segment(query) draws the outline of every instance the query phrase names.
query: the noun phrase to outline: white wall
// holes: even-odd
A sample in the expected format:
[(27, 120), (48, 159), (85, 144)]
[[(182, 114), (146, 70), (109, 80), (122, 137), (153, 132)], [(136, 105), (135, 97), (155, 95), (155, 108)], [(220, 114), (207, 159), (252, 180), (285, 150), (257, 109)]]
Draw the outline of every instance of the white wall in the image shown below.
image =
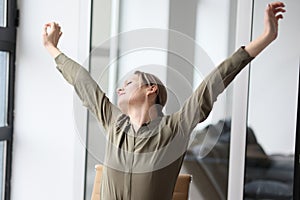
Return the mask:
[[(141, 41), (147, 41), (155, 47), (162, 47), (163, 50), (167, 49), (168, 36), (166, 31), (162, 31), (168, 29), (169, 15), (169, 0), (155, 0), (151, 1), (145, 0), (132, 0), (130, 1), (122, 1), (120, 4), (120, 30), (121, 34), (127, 33), (126, 41), (124, 37), (121, 37), (120, 46), (120, 52), (126, 52), (128, 53), (119, 59), (119, 78), (122, 79), (130, 71), (142, 66), (152, 64), (157, 65), (150, 69), (150, 67), (146, 67), (141, 71), (145, 71), (159, 75), (159, 78), (165, 83), (166, 73), (167, 56), (166, 51), (162, 51), (157, 49), (144, 49)], [(136, 47), (141, 47), (138, 49), (134, 48)], [(158, 43), (158, 46), (153, 45)], [(155, 36), (151, 33), (157, 34)], [(145, 29), (142, 32), (141, 29)]]
[[(79, 32), (84, 19), (81, 12), (85, 7), (81, 0), (54, 0), (50, 1), (32, 0), (23, 1), (21, 0), (17, 3), (20, 10), (20, 25), (18, 29), (17, 44), (15, 112), (14, 142), (13, 151), (11, 197), (12, 200), (25, 200), (82, 199), (83, 188), (80, 177), (83, 177), (83, 171), (81, 166), (84, 161), (82, 156), (83, 148), (78, 139), (73, 120), (73, 90), (57, 71), (53, 60), (42, 46), (41, 34), (44, 23), (51, 21), (57, 21), (61, 24), (63, 33), (60, 45), (61, 49), (68, 55), (73, 58), (82, 62), (84, 58), (83, 54), (84, 46), (79, 49), (79, 45), (86, 41), (86, 35)], [(79, 37), (84, 35), (79, 44)], [(89, 0), (84, 3), (88, 4)]]

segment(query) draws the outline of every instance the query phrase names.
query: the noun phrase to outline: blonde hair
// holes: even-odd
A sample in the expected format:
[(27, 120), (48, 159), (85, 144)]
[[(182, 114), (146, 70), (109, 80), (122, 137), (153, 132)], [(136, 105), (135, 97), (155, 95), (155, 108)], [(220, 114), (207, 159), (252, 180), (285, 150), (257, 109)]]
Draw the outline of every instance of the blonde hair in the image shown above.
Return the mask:
[(156, 101), (155, 103), (160, 105), (163, 107), (165, 106), (167, 99), (167, 92), (166, 88), (162, 82), (161, 82), (159, 78), (152, 74), (144, 72), (139, 71), (135, 71), (134, 74), (138, 75), (140, 79), (141, 79), (143, 84), (150, 85), (157, 85), (158, 89), (157, 94)]

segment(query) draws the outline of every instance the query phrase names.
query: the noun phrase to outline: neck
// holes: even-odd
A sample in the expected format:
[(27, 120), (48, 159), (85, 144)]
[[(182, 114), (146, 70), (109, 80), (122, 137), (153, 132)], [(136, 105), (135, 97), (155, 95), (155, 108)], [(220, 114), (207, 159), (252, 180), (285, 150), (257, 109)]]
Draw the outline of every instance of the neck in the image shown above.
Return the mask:
[(155, 106), (143, 105), (142, 106), (134, 107), (133, 107), (128, 111), (128, 115), (130, 118), (131, 123), (134, 125), (135, 130), (138, 130), (143, 124), (148, 123), (158, 117), (158, 114), (155, 108)]

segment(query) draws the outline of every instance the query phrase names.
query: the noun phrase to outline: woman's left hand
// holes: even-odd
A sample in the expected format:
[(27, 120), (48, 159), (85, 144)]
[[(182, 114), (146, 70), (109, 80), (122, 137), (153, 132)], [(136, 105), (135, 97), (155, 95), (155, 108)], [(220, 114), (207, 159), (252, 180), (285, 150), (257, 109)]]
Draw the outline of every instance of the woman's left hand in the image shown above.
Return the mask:
[(284, 3), (280, 2), (269, 3), (265, 11), (264, 24), (264, 35), (272, 41), (276, 39), (278, 35), (278, 21), (283, 18), (283, 14), (286, 10), (283, 8), (285, 7)]

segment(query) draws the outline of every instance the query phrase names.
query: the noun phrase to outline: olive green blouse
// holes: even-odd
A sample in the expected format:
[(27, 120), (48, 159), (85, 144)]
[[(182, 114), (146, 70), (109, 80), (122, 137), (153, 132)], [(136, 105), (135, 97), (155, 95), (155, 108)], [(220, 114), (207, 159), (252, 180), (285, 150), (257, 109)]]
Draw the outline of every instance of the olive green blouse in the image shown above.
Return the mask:
[(234, 78), (252, 59), (242, 46), (231, 56), (224, 61), (209, 74), (182, 106), (180, 110), (170, 115), (161, 116), (142, 126), (136, 132), (131, 124), (129, 116), (122, 114), (118, 107), (111, 103), (104, 93), (83, 67), (62, 53), (55, 58), (58, 69), (69, 83), (74, 86), (75, 90), (85, 106), (91, 111), (104, 128), (107, 138), (104, 166), (101, 184), (101, 200), (168, 200), (172, 199), (173, 190), (182, 164), (184, 155), (186, 151), (190, 134), (197, 124), (205, 120), (211, 111), (214, 103), (219, 95), (229, 84)]

